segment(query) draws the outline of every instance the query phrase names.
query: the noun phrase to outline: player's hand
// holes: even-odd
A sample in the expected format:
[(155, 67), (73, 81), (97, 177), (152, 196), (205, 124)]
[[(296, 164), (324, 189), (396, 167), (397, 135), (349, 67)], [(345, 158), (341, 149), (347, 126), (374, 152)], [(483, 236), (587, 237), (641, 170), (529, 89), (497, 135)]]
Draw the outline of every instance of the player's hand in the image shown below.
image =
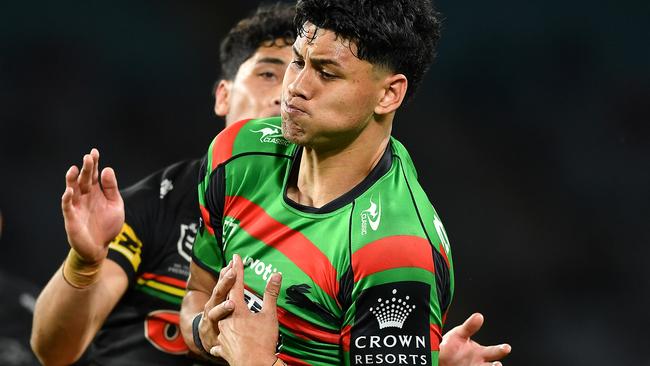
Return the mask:
[(479, 313), (474, 313), (462, 324), (452, 329), (444, 335), (440, 345), (439, 364), (442, 366), (502, 366), (500, 360), (507, 356), (511, 351), (510, 345), (506, 344), (490, 346), (483, 346), (471, 339), (471, 338), (481, 327), (484, 321), (483, 315)]
[(116, 176), (112, 168), (104, 168), (101, 173), (101, 188), (99, 182), (99, 153), (98, 149), (92, 149), (90, 153), (84, 156), (81, 170), (76, 166), (71, 166), (66, 174), (66, 188), (63, 194), (61, 202), (68, 242), (81, 257), (89, 263), (98, 263), (106, 257), (110, 241), (119, 233), (124, 221), (124, 205), (118, 189)]
[(235, 282), (236, 272), (232, 268), (232, 260), (230, 263), (220, 271), (217, 283), (213, 289), (211, 296), (207, 303), (205, 304), (202, 318), (199, 324), (199, 335), (202, 343), (206, 351), (219, 344), (218, 338), (219, 334), (218, 322), (222, 319), (231, 314), (233, 308), (231, 302), (227, 302), (226, 299)]
[(235, 255), (232, 263), (236, 278), (234, 286), (229, 293), (227, 303), (231, 303), (233, 310), (232, 314), (219, 322), (219, 344), (211, 349), (210, 353), (214, 356), (222, 357), (232, 366), (250, 366), (261, 365), (268, 366), (273, 364), (276, 359), (275, 353), (279, 333), (277, 311), (277, 299), (279, 295), (281, 286), (281, 273), (274, 273), (267, 284), (263, 298), (263, 303), (261, 311), (257, 313), (252, 313), (247, 306), (244, 299), (243, 263), (239, 256)]

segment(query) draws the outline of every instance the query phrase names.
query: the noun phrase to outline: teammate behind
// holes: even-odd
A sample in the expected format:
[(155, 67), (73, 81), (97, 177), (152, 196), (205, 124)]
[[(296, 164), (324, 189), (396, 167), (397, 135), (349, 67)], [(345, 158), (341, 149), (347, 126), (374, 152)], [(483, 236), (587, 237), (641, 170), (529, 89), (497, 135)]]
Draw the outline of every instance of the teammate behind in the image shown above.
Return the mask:
[[(127, 219), (122, 227), (121, 201), (114, 185), (104, 184), (104, 192), (111, 199), (101, 201), (104, 206), (93, 206), (92, 200), (103, 195), (97, 184), (98, 151), (85, 156), (81, 174), (75, 166), (66, 173), (66, 190), (62, 204), (71, 251), (63, 267), (55, 273), (40, 295), (36, 305), (32, 335), (32, 348), (45, 365), (62, 365), (74, 362), (86, 351), (83, 361), (93, 364), (128, 365), (188, 365), (193, 363), (184, 355), (189, 351), (178, 330), (180, 302), (184, 295), (192, 244), (198, 225), (196, 185), (200, 160), (180, 162), (163, 169), (122, 191)], [(215, 86), (215, 114), (225, 117), (226, 125), (244, 118), (278, 115), (281, 81), (291, 56), (290, 46), (295, 38), (292, 21), (294, 8), (285, 4), (258, 8), (256, 14), (239, 22), (221, 43), (222, 80)], [(109, 169), (102, 178), (114, 178)]]
[(225, 358), (231, 365), (366, 365), (375, 364), (438, 365), (443, 322), (454, 291), (453, 270), (449, 243), (439, 218), (418, 182), (416, 172), (406, 149), (390, 135), (394, 116), (401, 103), (412, 94), (432, 60), (439, 33), (439, 20), (429, 1), (298, 0), (296, 24), (299, 34), (293, 46), (293, 59), (284, 76), (282, 95), (282, 117), (237, 122), (217, 136), (204, 159), (198, 187), (203, 223), (195, 242), (188, 289), (181, 311), (181, 329), (187, 339), (193, 341), (196, 350)]

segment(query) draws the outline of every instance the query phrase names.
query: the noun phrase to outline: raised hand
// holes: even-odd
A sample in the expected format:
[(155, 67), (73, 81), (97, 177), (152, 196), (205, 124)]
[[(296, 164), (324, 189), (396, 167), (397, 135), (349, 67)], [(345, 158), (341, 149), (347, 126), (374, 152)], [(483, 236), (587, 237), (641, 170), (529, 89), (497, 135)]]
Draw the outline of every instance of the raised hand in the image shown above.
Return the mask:
[(112, 168), (104, 168), (101, 173), (101, 188), (99, 182), (99, 153), (98, 149), (92, 149), (90, 153), (84, 156), (81, 171), (75, 166), (71, 166), (66, 174), (66, 188), (63, 194), (61, 202), (68, 242), (84, 261), (88, 263), (99, 263), (106, 258), (110, 241), (119, 233), (124, 221), (124, 205), (119, 191), (115, 174)]
[(484, 321), (483, 315), (479, 313), (474, 313), (461, 325), (454, 328), (445, 334), (440, 345), (440, 355), (439, 364), (442, 366), (502, 366), (500, 360), (507, 356), (511, 351), (510, 345), (506, 344), (491, 346), (483, 346), (470, 338), (479, 331)]

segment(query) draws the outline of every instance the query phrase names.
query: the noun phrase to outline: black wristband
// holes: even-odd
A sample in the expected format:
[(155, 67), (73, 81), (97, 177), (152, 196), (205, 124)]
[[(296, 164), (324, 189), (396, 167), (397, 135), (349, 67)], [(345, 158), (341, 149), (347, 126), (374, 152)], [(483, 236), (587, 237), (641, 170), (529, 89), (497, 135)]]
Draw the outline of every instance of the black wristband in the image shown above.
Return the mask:
[(210, 354), (204, 347), (200, 338), (199, 331), (199, 324), (202, 318), (202, 313), (200, 313), (196, 316), (195, 316), (192, 322), (192, 328), (193, 340), (196, 347), (201, 351), (203, 355), (211, 359), (212, 359), (216, 358)]

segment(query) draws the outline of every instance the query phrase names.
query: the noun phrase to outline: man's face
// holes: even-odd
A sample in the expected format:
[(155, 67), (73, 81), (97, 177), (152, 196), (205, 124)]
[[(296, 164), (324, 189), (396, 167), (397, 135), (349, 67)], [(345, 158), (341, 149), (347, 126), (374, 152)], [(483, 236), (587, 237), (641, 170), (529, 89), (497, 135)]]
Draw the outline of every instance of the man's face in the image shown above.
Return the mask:
[(225, 116), (227, 125), (237, 121), (249, 118), (262, 118), (280, 115), (280, 100), (282, 80), (285, 70), (291, 59), (291, 46), (278, 39), (277, 43), (282, 46), (275, 45), (259, 47), (251, 57), (241, 64), (233, 81), (222, 80), (216, 89), (215, 113), (220, 116)]
[(371, 120), (378, 101), (382, 98), (385, 72), (376, 69), (369, 62), (361, 60), (355, 56), (356, 46), (348, 41), (336, 36), (334, 32), (318, 28), (307, 22), (304, 27), (307, 31), (304, 36), (298, 37), (293, 46), (293, 58), (285, 74), (282, 91), (282, 103), (281, 112), (284, 137), (293, 142), (304, 146), (336, 149), (347, 145), (356, 138)]

